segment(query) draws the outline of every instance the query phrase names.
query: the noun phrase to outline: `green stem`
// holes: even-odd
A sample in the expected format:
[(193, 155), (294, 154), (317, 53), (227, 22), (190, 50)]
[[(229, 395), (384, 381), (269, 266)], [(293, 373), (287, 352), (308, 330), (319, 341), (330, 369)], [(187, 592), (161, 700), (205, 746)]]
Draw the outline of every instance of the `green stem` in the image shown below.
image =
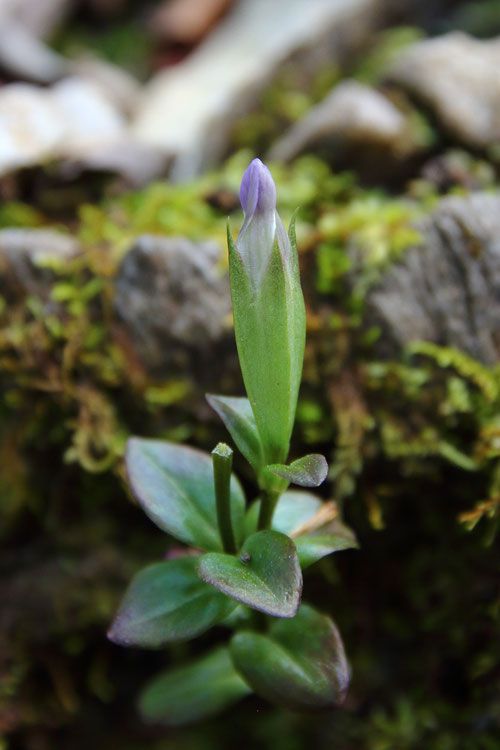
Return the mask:
[(275, 508), (281, 493), (271, 491), (263, 490), (261, 496), (261, 503), (258, 524), (258, 530), (264, 530), (270, 528)]
[(231, 519), (230, 494), (230, 486), (233, 452), (231, 448), (224, 443), (219, 443), (212, 452), (217, 518), (220, 533), (224, 551), (232, 554), (236, 552), (236, 546)]

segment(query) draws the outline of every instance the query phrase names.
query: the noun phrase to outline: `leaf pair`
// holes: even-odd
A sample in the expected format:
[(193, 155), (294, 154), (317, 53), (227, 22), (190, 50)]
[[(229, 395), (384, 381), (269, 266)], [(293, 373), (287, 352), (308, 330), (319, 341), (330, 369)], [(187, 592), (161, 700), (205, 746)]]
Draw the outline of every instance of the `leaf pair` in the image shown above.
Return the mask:
[(253, 691), (275, 703), (289, 709), (303, 711), (331, 710), (343, 701), (349, 680), (349, 669), (340, 635), (332, 619), (303, 604), (295, 618), (274, 621), (267, 634), (242, 631), (233, 636), (229, 649), (219, 648), (201, 659), (186, 666), (166, 672), (154, 679), (143, 692), (140, 701), (140, 711), (147, 721), (179, 726), (217, 713)]
[[(188, 639), (203, 632), (228, 614), (234, 602), (224, 599), (214, 588), (236, 601), (276, 617), (294, 617), (300, 602), (302, 579), (299, 562), (305, 567), (326, 554), (356, 545), (354, 539), (341, 531), (313, 530), (297, 536), (295, 543), (289, 538), (318, 514), (323, 506), (320, 500), (304, 492), (287, 492), (281, 497), (276, 510), (272, 531), (254, 533), (257, 527), (258, 503), (252, 506), (245, 520), (243, 491), (235, 478), (231, 478), (231, 515), (238, 547), (246, 536), (239, 558), (223, 553), (217, 523), (211, 459), (207, 454), (187, 447), (158, 441), (132, 438), (127, 445), (127, 467), (132, 488), (147, 514), (163, 529), (184, 542), (210, 551), (200, 558), (198, 567), (192, 559), (150, 566), (135, 578), (113, 625), (110, 637), (120, 642), (153, 647), (183, 637)], [(200, 576), (210, 587), (205, 586), (196, 574)]]
[(219, 553), (209, 553), (200, 557), (189, 556), (148, 566), (137, 574), (131, 582), (108, 634), (109, 639), (120, 645), (157, 648), (170, 643), (189, 640), (202, 634), (231, 615), (239, 602), (276, 617), (293, 617), (298, 609), (302, 587), (302, 576), (294, 544), (286, 535), (273, 531), (263, 531), (249, 537), (242, 549), (241, 558)]

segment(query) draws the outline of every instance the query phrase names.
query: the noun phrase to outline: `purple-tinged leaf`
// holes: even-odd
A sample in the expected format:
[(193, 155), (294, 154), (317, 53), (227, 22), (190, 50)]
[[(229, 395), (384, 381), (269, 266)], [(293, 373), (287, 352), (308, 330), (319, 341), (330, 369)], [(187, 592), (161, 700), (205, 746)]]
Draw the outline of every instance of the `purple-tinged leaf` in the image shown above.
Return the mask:
[(307, 568), (318, 560), (332, 553), (349, 549), (356, 549), (360, 547), (355, 538), (338, 533), (322, 533), (320, 529), (317, 534), (306, 535), (295, 538), (295, 542), (299, 559), (302, 569)]
[(276, 621), (271, 624), (268, 635), (244, 630), (232, 637), (230, 648), (234, 664), (255, 692), (274, 703), (296, 711), (313, 711), (330, 710), (343, 703), (350, 678), (349, 668), (340, 635), (332, 619), (303, 604), (294, 619)]
[(276, 531), (266, 530), (254, 534), (246, 540), (238, 557), (226, 554), (208, 553), (199, 558), (198, 572), (201, 578), (228, 596), (254, 609), (276, 617), (294, 617), (299, 606), (302, 588), (302, 575), (294, 543), (289, 537)]
[(320, 454), (310, 454), (293, 461), (290, 465), (277, 464), (267, 465), (266, 470), (292, 483), (305, 487), (315, 487), (320, 485), (326, 479), (328, 472), (328, 465), (325, 457)]
[(189, 640), (201, 634), (220, 621), (229, 616), (236, 606), (235, 602), (201, 581), (197, 573), (197, 557), (184, 557), (167, 562), (160, 562), (146, 567), (134, 577), (127, 591), (109, 631), (108, 636), (114, 643), (125, 646), (138, 646), (148, 648), (157, 648), (169, 643)]
[(229, 397), (207, 394), (206, 398), (211, 407), (216, 411), (234, 440), (235, 444), (257, 473), (261, 471), (263, 464), (263, 449), (255, 420), (249, 400), (242, 397)]
[[(190, 546), (212, 550), (221, 550), (222, 546), (217, 523), (212, 461), (211, 455), (186, 446), (155, 440), (132, 438), (127, 442), (126, 465), (131, 489), (146, 513), (160, 528)], [(237, 543), (241, 542), (243, 535), (244, 494), (234, 475), (231, 480), (231, 517)]]
[[(293, 531), (308, 522), (316, 515), (323, 505), (323, 501), (311, 493), (303, 490), (288, 490), (280, 496), (273, 515), (272, 524), (272, 529), (291, 536)], [(245, 519), (245, 532), (248, 537), (257, 530), (258, 521), (260, 510), (260, 500), (256, 500), (248, 508)]]

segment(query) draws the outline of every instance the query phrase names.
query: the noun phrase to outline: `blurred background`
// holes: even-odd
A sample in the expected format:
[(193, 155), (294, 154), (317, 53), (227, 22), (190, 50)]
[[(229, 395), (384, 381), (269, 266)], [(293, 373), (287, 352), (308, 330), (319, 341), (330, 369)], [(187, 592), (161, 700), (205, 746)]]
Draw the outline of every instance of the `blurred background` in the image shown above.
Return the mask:
[[(496, 750), (500, 745), (500, 558), (496, 535), (500, 511), (500, 0), (0, 0), (0, 695), (0, 750), (177, 750), (248, 748), (343, 750)], [(106, 628), (133, 573), (165, 555), (172, 542), (145, 517), (127, 492), (121, 456), (130, 434), (184, 441), (208, 451), (226, 435), (203, 393), (243, 394), (231, 323), (225, 249), (226, 217), (235, 232), (242, 221), (237, 192), (243, 170), (255, 155), (268, 162), (278, 187), (279, 211), (286, 222), (299, 205), (297, 232), (308, 317), (308, 339), (292, 456), (321, 451), (331, 462), (322, 497), (335, 500), (362, 547), (326, 558), (306, 572), (307, 600), (337, 620), (352, 668), (352, 683), (345, 706), (333, 713), (311, 716), (290, 714), (251, 696), (225, 714), (183, 729), (144, 725), (134, 708), (140, 688), (161, 668), (182, 662), (225, 636), (216, 629), (196, 642), (157, 652), (121, 648), (106, 641)], [(235, 464), (251, 497), (253, 491), (242, 459)]]

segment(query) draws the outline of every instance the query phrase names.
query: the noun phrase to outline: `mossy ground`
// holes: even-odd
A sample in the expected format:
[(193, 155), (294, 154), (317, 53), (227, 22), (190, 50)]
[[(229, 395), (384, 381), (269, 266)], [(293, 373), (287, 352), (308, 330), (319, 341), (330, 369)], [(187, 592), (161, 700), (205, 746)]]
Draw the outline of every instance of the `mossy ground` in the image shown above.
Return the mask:
[[(307, 576), (313, 603), (333, 614), (342, 631), (353, 667), (353, 686), (345, 709), (331, 716), (311, 718), (280, 713), (252, 697), (224, 719), (174, 733), (144, 729), (133, 715), (132, 704), (141, 684), (165, 659), (175, 661), (199, 647), (189, 644), (160, 655), (118, 649), (105, 641), (105, 629), (131, 572), (164, 554), (167, 542), (132, 503), (124, 484), (121, 457), (129, 433), (186, 440), (209, 450), (224, 434), (215, 418), (197, 422), (204, 396), (195, 372), (174, 371), (154, 380), (127, 358), (109, 323), (112, 278), (133, 237), (143, 232), (213, 238), (222, 245), (228, 196), (233, 196), (248, 153), (240, 153), (219, 172), (180, 189), (160, 182), (136, 193), (82, 207), (72, 227), (85, 252), (67, 267), (50, 264), (54, 275), (49, 302), (32, 296), (2, 307), (0, 337), (2, 496), (2, 564), (9, 597), (3, 616), (7, 641), (1, 645), (4, 679), (0, 708), (9, 748), (151, 747), (156, 749), (232, 747), (241, 733), (264, 746), (338, 748), (494, 748), (498, 740), (498, 555), (492, 539), (499, 516), (499, 373), (455, 351), (415, 344), (394, 361), (373, 360), (373, 343), (381, 333), (364, 325), (363, 297), (382, 271), (419, 240), (412, 222), (435, 205), (437, 195), (430, 186), (423, 199), (408, 192), (398, 196), (361, 188), (352, 174), (335, 174), (317, 158), (304, 157), (288, 168), (274, 168), (284, 218), (300, 205), (298, 231), (308, 311), (308, 341), (295, 441), (295, 451), (323, 450), (331, 461), (331, 481), (326, 491), (343, 503), (344, 516), (361, 538), (361, 552), (342, 553), (315, 566)], [(3, 224), (50, 226), (50, 219), (24, 205), (6, 205), (2, 212)], [(355, 243), (363, 260), (353, 285), (349, 248)]]
[[(5, 203), (0, 209), (0, 226), (53, 227), (78, 236), (84, 252), (67, 266), (46, 260), (54, 277), (47, 298), (0, 299), (0, 414), (2, 585), (7, 594), (1, 615), (0, 747), (12, 750), (88, 749), (204, 750), (256, 746), (281, 750), (366, 750), (496, 750), (500, 740), (500, 682), (498, 648), (500, 606), (496, 528), (500, 518), (500, 372), (453, 350), (415, 343), (393, 360), (377, 360), (373, 347), (381, 333), (364, 322), (364, 299), (371, 285), (420, 238), (413, 222), (436, 206), (441, 188), (419, 179), (390, 189), (362, 187), (352, 172), (335, 173), (320, 159), (306, 155), (289, 166), (271, 165), (285, 221), (300, 206), (297, 229), (308, 314), (308, 340), (294, 445), (295, 453), (321, 451), (331, 460), (331, 478), (324, 492), (340, 501), (345, 518), (359, 536), (362, 550), (340, 553), (314, 566), (306, 575), (310, 601), (337, 619), (352, 666), (353, 682), (345, 708), (327, 716), (308, 717), (280, 712), (252, 697), (223, 717), (175, 732), (143, 727), (134, 712), (134, 700), (142, 684), (164, 663), (177, 663), (218, 637), (218, 633), (162, 653), (121, 649), (106, 642), (106, 628), (132, 572), (164, 555), (169, 541), (144, 517), (127, 492), (122, 463), (124, 444), (130, 434), (187, 441), (209, 451), (226, 435), (204, 406), (204, 390), (242, 393), (232, 341), (228, 339), (224, 388), (220, 368), (209, 374), (175, 368), (154, 379), (130, 354), (111, 326), (113, 277), (132, 240), (141, 233), (215, 239), (223, 248), (227, 213), (235, 230), (239, 221), (237, 188), (248, 159), (322, 96), (339, 74), (329, 69), (306, 96), (288, 96), (286, 79), (276, 83), (282, 94), (265, 93), (259, 115), (234, 130), (234, 143), (243, 148), (218, 171), (183, 187), (160, 182), (136, 192), (87, 203), (61, 217), (50, 200)], [(397, 31), (350, 73), (371, 83), (393, 50), (414, 37), (414, 30)], [(481, 157), (454, 153), (466, 175), (482, 186), (496, 186), (495, 169)], [(432, 156), (437, 140), (420, 114), (416, 113), (421, 141)], [(353, 281), (351, 247), (361, 259)], [(464, 192), (464, 183), (450, 183), (447, 192)], [(246, 477), (243, 461), (235, 465)]]

